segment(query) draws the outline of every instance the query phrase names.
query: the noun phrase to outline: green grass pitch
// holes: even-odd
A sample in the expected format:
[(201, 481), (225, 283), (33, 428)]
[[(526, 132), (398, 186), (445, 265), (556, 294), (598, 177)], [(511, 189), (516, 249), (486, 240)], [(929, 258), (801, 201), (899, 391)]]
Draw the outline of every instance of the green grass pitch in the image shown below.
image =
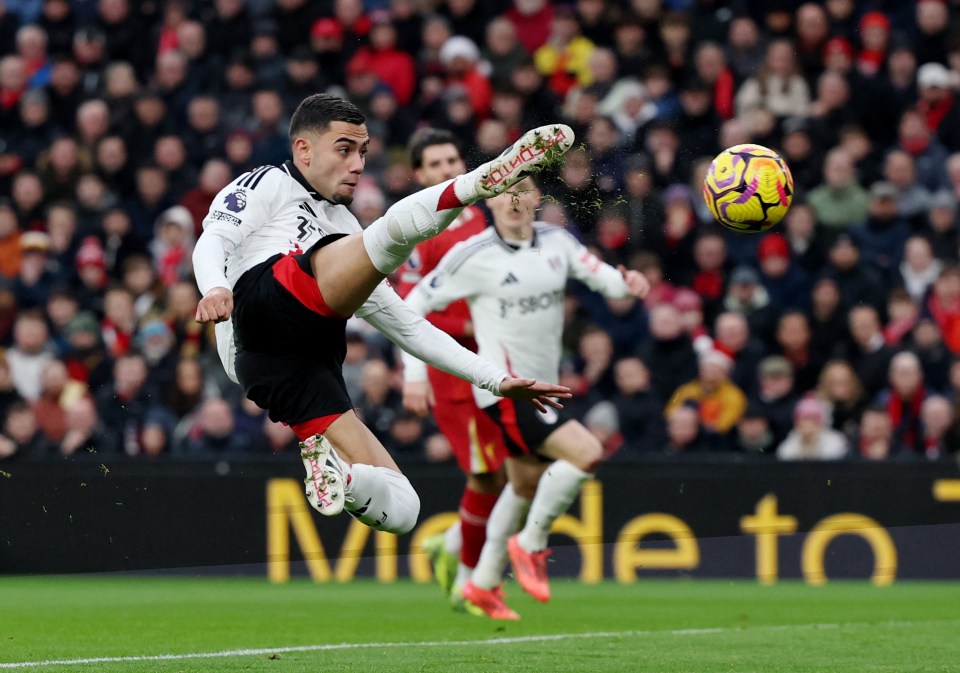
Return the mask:
[(960, 672), (960, 584), (903, 582), (879, 589), (865, 582), (833, 582), (818, 588), (788, 581), (767, 588), (751, 581), (643, 580), (631, 585), (555, 582), (552, 604), (539, 605), (508, 582), (509, 602), (523, 617), (520, 623), (495, 622), (451, 611), (435, 586), (401, 582), (385, 585), (363, 580), (347, 584), (316, 584), (301, 580), (278, 586), (254, 579), (87, 578), (0, 578), (0, 670), (110, 673), (256, 671), (283, 673), (354, 671), (391, 673), (430, 672), (592, 673), (596, 672), (779, 673)]

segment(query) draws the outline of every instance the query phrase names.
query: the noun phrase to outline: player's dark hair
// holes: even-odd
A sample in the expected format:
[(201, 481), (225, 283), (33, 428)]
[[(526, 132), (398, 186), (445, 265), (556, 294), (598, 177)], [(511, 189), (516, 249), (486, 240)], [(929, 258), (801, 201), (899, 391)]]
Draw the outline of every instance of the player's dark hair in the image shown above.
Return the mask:
[(363, 113), (353, 104), (337, 96), (324, 93), (318, 93), (305, 98), (298, 106), (291, 118), (289, 130), (291, 144), (296, 137), (306, 131), (317, 133), (324, 133), (332, 122), (339, 121), (357, 125), (365, 124), (366, 119)]
[(412, 136), (408, 144), (408, 150), (410, 154), (412, 167), (417, 169), (422, 167), (423, 155), (426, 148), (434, 146), (451, 144), (455, 146), (458, 152), (462, 157), (462, 149), (456, 137), (449, 131), (441, 129), (429, 128), (424, 128), (416, 131)]

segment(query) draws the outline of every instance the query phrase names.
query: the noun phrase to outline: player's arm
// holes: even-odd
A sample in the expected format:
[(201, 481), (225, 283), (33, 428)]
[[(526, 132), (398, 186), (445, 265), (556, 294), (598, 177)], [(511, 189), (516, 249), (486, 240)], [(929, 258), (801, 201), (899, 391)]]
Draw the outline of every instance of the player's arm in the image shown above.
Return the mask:
[(529, 379), (517, 379), (458, 344), (453, 338), (434, 327), (383, 282), (375, 291), (357, 314), (381, 332), (402, 349), (413, 357), (470, 382), (497, 395), (528, 400), (542, 410), (547, 406), (560, 407), (552, 398), (565, 398), (571, 396), (568, 388)]
[(601, 260), (567, 232), (555, 234), (564, 237), (564, 242), (568, 252), (570, 275), (584, 282), (587, 286), (609, 298), (625, 298), (629, 296), (641, 298), (646, 296), (650, 288), (649, 282), (641, 272), (626, 269), (622, 264), (615, 268)]
[(218, 323), (229, 319), (233, 309), (233, 294), (225, 273), (226, 259), (246, 237), (269, 220), (275, 211), (281, 185), (279, 169), (270, 168), (241, 175), (221, 191), (213, 200), (209, 210), (203, 221), (203, 231), (195, 245), (192, 259), (195, 278), (202, 297), (197, 307), (196, 320), (201, 323), (212, 322)]

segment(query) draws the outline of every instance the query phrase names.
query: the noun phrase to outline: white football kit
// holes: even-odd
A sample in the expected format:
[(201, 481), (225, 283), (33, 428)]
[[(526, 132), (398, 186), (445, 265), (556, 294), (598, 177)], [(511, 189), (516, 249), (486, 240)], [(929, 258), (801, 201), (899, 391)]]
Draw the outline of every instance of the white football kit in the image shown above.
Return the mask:
[[(347, 207), (323, 200), (312, 188), (289, 160), (280, 167), (264, 166), (239, 176), (215, 197), (203, 222), (204, 232), (196, 244), (193, 258), (196, 281), (202, 295), (215, 287), (233, 289), (238, 279), (247, 271), (278, 254), (303, 252), (328, 234), (361, 232), (361, 226)], [(507, 376), (503, 370), (482, 360), (412, 311), (385, 281), (378, 285), (356, 315), (368, 322), (405, 350), (410, 350), (434, 366), (462, 377), (490, 391), (498, 391), (500, 382)], [(235, 349), (232, 320), (216, 324), (218, 354), (230, 378), (236, 382)]]
[[(598, 259), (563, 228), (536, 222), (533, 239), (518, 245), (505, 241), (493, 227), (454, 246), (434, 270), (424, 278), (404, 300), (420, 315), (443, 308), (456, 299), (465, 298), (469, 304), (480, 356), (506, 370), (513, 376), (549, 381), (557, 379), (561, 354), (565, 290), (568, 277), (579, 279), (592, 289), (610, 298), (623, 298), (629, 295), (627, 286), (619, 271)], [(424, 364), (409, 356), (404, 356), (404, 380), (419, 381), (426, 379)], [(487, 391), (475, 387), (474, 394), (479, 408), (489, 407), (499, 399)]]

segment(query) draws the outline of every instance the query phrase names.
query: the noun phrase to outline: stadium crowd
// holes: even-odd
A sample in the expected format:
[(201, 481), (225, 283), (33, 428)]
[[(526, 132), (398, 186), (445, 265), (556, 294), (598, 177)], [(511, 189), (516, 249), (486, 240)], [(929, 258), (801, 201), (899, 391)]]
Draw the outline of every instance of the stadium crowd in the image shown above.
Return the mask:
[[(339, 92), (365, 111), (372, 140), (365, 175), (351, 208), (365, 225), (414, 188), (405, 145), (412, 131), (426, 124), (451, 130), (461, 142), (470, 167), (494, 156), (529, 127), (563, 119), (583, 141), (544, 188), (543, 220), (567, 227), (606, 260), (642, 270), (655, 285), (646, 301), (601, 299), (575, 284), (568, 289), (562, 382), (578, 393), (569, 406), (602, 439), (612, 461), (652, 453), (741, 452), (795, 459), (938, 460), (960, 450), (960, 275), (957, 220), (960, 170), (960, 3), (943, 1), (577, 0), (569, 4), (539, 0), (170, 0), (0, 0), (0, 371), (0, 460), (79, 454), (211, 456), (244, 452), (279, 453), (296, 449), (292, 431), (270, 421), (224, 376), (210, 331), (193, 321), (198, 295), (190, 269), (192, 247), (212, 198), (238, 173), (288, 158), (287, 117), (305, 94)], [(791, 167), (797, 194), (784, 224), (764, 235), (733, 234), (714, 223), (700, 197), (703, 174), (719, 149), (748, 141), (778, 149)], [(428, 422), (401, 409), (397, 355), (379, 335), (358, 321), (350, 326), (344, 374), (362, 418), (400, 459), (449, 460), (449, 446)]]

